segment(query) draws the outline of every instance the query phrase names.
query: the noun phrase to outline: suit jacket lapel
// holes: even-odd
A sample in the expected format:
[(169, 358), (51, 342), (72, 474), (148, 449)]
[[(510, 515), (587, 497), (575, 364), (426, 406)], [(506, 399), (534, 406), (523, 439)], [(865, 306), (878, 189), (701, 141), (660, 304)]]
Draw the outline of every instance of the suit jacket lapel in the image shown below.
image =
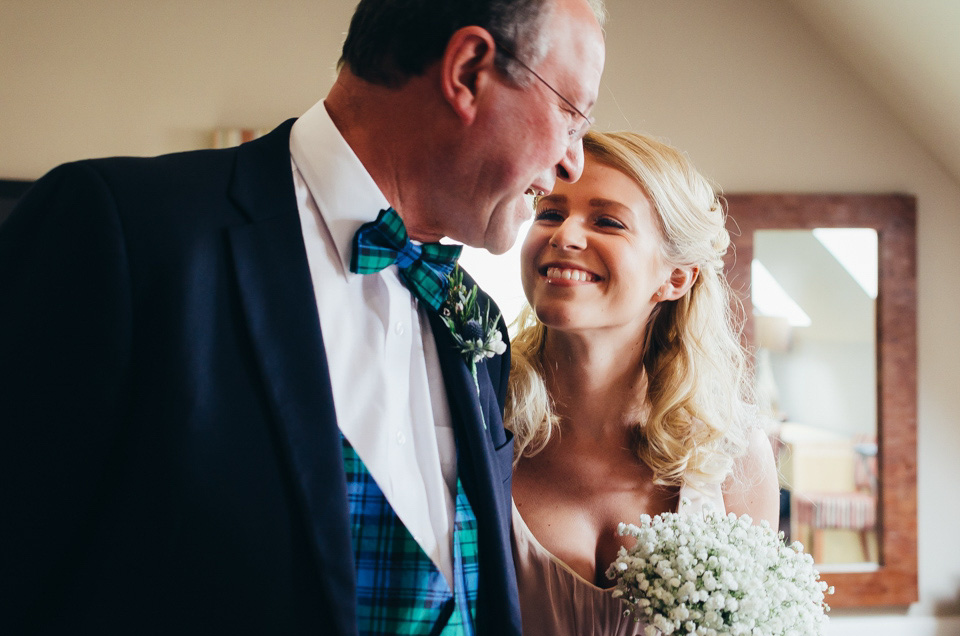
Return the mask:
[[(479, 363), (478, 374), (479, 390), (448, 329), (437, 312), (429, 312), (430, 325), (433, 331), (449, 401), (457, 443), (458, 473), (477, 519), (480, 560), (477, 624), (477, 634), (520, 633), (520, 624), (515, 575), (510, 542), (510, 479), (513, 451), (512, 436), (504, 434), (500, 406), (485, 362)], [(510, 365), (504, 358), (499, 363)]]
[(355, 575), (351, 556), (352, 552), (341, 447), (329, 375), (295, 197), (289, 153), (289, 135), (292, 119), (264, 138), (240, 147), (230, 195), (252, 220), (249, 224), (232, 228), (229, 234), (243, 306), (254, 348), (274, 411), (278, 434), (305, 517), (306, 530), (315, 548), (324, 598), (330, 602), (329, 614), (338, 616), (341, 624), (330, 628), (339, 633), (351, 633), (355, 625)]
[(472, 504), (487, 509), (484, 513), (491, 517), (499, 503), (489, 498), (491, 493), (499, 493), (502, 489), (502, 477), (495, 461), (491, 427), (503, 428), (499, 409), (490, 407), (497, 404), (497, 399), (488, 375), (481, 365), (478, 374), (479, 389), (448, 328), (437, 313), (430, 311), (429, 319), (437, 346), (438, 354), (450, 405), (456, 436), (459, 473)]

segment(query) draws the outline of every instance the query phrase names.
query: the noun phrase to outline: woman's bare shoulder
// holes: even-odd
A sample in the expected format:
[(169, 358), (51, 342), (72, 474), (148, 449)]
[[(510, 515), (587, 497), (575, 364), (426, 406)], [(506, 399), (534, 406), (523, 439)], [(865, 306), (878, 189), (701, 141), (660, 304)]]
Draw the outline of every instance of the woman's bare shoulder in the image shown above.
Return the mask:
[(779, 480), (771, 444), (767, 436), (760, 427), (753, 427), (746, 433), (747, 441), (747, 451), (736, 460), (733, 471), (724, 483), (724, 502), (727, 512), (733, 512), (738, 515), (748, 514), (755, 522), (765, 519), (776, 529), (779, 518)]

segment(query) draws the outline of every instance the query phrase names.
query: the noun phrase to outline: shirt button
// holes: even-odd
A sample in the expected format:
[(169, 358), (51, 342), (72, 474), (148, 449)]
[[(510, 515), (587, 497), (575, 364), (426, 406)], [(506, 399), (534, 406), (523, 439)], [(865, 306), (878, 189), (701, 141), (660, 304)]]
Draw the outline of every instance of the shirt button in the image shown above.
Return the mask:
[(401, 431), (397, 431), (396, 434), (396, 440), (398, 445), (404, 445), (406, 440), (405, 434)]
[(401, 322), (397, 322), (395, 326), (395, 332), (397, 335), (401, 335), (404, 333), (405, 329), (404, 324)]

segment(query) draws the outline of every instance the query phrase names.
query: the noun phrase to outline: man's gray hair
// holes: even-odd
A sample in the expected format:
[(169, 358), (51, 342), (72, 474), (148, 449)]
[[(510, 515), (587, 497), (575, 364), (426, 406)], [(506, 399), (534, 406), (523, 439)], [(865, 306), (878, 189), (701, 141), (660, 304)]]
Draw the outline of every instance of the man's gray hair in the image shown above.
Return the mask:
[[(503, 55), (502, 48), (529, 64), (535, 64), (545, 53), (548, 44), (541, 27), (555, 4), (555, 0), (360, 0), (351, 22), (339, 64), (349, 66), (352, 73), (371, 83), (389, 86), (401, 86), (409, 77), (421, 74), (429, 65), (441, 58), (451, 36), (457, 29), (471, 25), (481, 26), (490, 33), (501, 50), (496, 59), (497, 66), (514, 81), (522, 84), (528, 79), (510, 55)], [(603, 0), (586, 0), (602, 26), (607, 16)]]

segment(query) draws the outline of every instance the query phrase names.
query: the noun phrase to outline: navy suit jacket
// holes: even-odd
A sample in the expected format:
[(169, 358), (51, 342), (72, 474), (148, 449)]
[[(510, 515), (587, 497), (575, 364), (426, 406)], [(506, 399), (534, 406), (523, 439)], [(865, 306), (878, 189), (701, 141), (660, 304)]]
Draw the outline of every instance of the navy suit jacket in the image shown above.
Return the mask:
[[(355, 580), (340, 442), (323, 342), (316, 306), (301, 231), (289, 157), (290, 120), (262, 139), (232, 149), (183, 153), (148, 159), (117, 158), (62, 165), (36, 183), (0, 231), (0, 633), (203, 634), (355, 634)], [(479, 634), (518, 634), (520, 623), (509, 531), (512, 436), (501, 426), (510, 357), (498, 356), (479, 365), (479, 393), (443, 322), (431, 317), (455, 427), (460, 475), (479, 522), (480, 584), (477, 621)]]

